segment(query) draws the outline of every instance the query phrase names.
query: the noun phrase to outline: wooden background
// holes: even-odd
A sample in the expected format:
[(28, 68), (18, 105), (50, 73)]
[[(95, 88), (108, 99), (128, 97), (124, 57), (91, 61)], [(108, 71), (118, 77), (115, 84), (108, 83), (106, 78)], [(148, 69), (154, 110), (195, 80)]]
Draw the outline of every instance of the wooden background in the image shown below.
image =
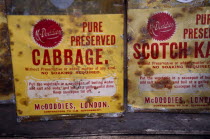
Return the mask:
[(188, 114), (166, 113), (126, 113), (124, 118), (116, 118), (94, 119), (87, 119), (67, 120), (34, 122), (18, 123), (16, 121), (15, 105), (9, 104), (11, 105), (0, 105), (0, 136), (3, 137), (7, 136), (14, 137), (47, 137), (70, 136), (76, 136), (99, 135), (144, 135), (164, 135), (175, 135), (210, 135), (210, 114)]

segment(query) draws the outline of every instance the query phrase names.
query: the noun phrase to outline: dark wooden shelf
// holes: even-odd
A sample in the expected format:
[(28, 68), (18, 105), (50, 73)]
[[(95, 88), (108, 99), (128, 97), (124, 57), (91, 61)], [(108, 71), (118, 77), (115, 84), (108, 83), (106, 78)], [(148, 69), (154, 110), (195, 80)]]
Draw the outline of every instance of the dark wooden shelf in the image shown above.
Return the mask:
[(0, 137), (6, 136), (35, 137), (47, 137), (70, 136), (76, 136), (99, 135), (160, 135), (194, 135), (210, 135), (210, 114), (187, 114), (165, 113), (126, 113), (124, 118), (119, 118), (92, 119), (63, 120), (42, 122), (35, 122), (17, 123), (16, 120), (15, 105), (0, 105), (0, 124), (1, 122), (0, 131)]

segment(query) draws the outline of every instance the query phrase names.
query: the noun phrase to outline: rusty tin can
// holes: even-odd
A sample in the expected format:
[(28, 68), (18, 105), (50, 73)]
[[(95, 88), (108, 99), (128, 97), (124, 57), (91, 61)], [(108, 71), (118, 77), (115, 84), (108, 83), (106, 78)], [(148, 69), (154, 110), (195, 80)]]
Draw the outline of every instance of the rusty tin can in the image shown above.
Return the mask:
[(202, 0), (138, 0), (128, 0), (128, 18), (127, 22), (128, 26), (128, 105), (128, 111), (133, 112), (187, 112), (191, 113), (202, 112), (209, 112), (210, 106), (210, 56), (210, 31), (209, 27), (210, 23), (210, 10), (208, 1)]
[(123, 59), (124, 53), (123, 42), (123, 24), (124, 22), (123, 7), (124, 2), (121, 0), (108, 0), (104, 1), (98, 0), (32, 0), (25, 1), (19, 0), (13, 0), (7, 5), (11, 5), (10, 15), (8, 16), (9, 28), (12, 34), (11, 39), (11, 48), (13, 64), (18, 121), (53, 120), (58, 119), (81, 118), (116, 117), (121, 117), (124, 110), (123, 79)]
[(0, 0), (0, 104), (14, 103), (14, 93), (13, 80), (12, 67), (12, 63), (10, 50), (9, 45), (9, 35), (7, 22), (6, 13), (5, 2), (4, 0)]

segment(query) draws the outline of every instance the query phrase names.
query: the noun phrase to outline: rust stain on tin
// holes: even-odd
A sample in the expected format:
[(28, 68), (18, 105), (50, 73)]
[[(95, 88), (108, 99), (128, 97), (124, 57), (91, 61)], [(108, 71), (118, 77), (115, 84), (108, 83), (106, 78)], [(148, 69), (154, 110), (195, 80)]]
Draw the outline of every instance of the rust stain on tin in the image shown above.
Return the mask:
[(142, 74), (142, 72), (138, 70), (134, 73), (136, 76), (141, 76)]
[(142, 58), (143, 59), (139, 59), (138, 62), (139, 68), (141, 68), (145, 65), (147, 65), (147, 60)]
[(21, 115), (23, 112), (22, 110), (17, 110), (17, 113)]
[(127, 36), (127, 41), (128, 43), (132, 43), (132, 42), (134, 39), (131, 34), (128, 33)]
[(59, 24), (61, 28), (62, 27), (65, 26), (61, 23)]
[(188, 12), (189, 14), (193, 14), (197, 12), (198, 11), (203, 11), (203, 8), (199, 7), (192, 7), (188, 8), (184, 7), (183, 9), (182, 7), (182, 12), (185, 12), (183, 13)]
[(60, 20), (61, 22), (65, 20), (63, 18), (59, 18), (59, 22)]
[(83, 26), (82, 23), (75, 23), (75, 26), (78, 27), (82, 27)]
[(187, 10), (187, 8), (185, 7), (181, 9), (183, 11), (181, 12), (186, 12)]
[(185, 63), (185, 66), (187, 67), (191, 67), (195, 64), (191, 61), (189, 61)]
[(194, 57), (194, 53), (195, 51), (193, 47), (189, 46), (187, 50), (187, 55), (192, 56), (190, 57)]
[(142, 43), (147, 43), (152, 39), (148, 32), (146, 27), (144, 26), (142, 27), (140, 27), (139, 34), (140, 32), (141, 36), (137, 38), (137, 42)]
[(10, 39), (13, 35), (13, 34), (9, 29), (9, 33)]
[(124, 109), (124, 105), (120, 103), (118, 103), (117, 108), (119, 110), (123, 111)]
[(35, 25), (33, 20), (32, 20), (28, 22), (30, 23), (29, 24), (32, 26), (34, 26)]
[(28, 106), (29, 102), (29, 98), (24, 98), (20, 99), (19, 103), (20, 101), (20, 104), (27, 106)]
[(150, 68), (149, 67), (144, 70), (144, 75), (147, 76), (153, 76), (154, 75), (154, 71)]
[(135, 104), (136, 102), (134, 99), (131, 103), (131, 104)]
[(195, 13), (197, 13), (199, 11), (203, 11), (203, 8), (201, 7), (191, 7), (190, 9), (189, 7), (189, 12), (190, 14)]
[(175, 18), (183, 17), (184, 15), (181, 13), (174, 13), (173, 16)]
[(8, 36), (7, 30), (8, 32), (7, 24), (5, 23), (1, 23), (0, 26), (0, 39), (1, 43), (6, 43)]
[(21, 93), (16, 93), (16, 96), (21, 96)]
[(75, 22), (75, 17), (70, 17), (70, 22)]
[(86, 102), (89, 103), (93, 102), (93, 97), (86, 97)]
[(17, 78), (15, 78), (15, 81), (18, 82), (20, 80)]
[(127, 20), (128, 22), (132, 22), (133, 21), (133, 17), (129, 16), (128, 16)]
[(18, 54), (18, 56), (22, 56), (23, 54), (23, 52), (21, 50)]
[(11, 40), (10, 45), (14, 45), (14, 42), (12, 41)]
[(113, 54), (113, 50), (108, 50), (108, 52), (107, 50), (108, 54)]
[(16, 27), (19, 29), (22, 27), (18, 24), (16, 24)]
[(121, 96), (118, 94), (116, 94), (111, 97), (113, 100), (120, 100)]
[(173, 80), (172, 82), (169, 78), (162, 78), (164, 79), (160, 79), (156, 81), (154, 82), (156, 83), (151, 84), (151, 87), (157, 89), (162, 89), (167, 88), (168, 89), (172, 89), (174, 82), (173, 84)]

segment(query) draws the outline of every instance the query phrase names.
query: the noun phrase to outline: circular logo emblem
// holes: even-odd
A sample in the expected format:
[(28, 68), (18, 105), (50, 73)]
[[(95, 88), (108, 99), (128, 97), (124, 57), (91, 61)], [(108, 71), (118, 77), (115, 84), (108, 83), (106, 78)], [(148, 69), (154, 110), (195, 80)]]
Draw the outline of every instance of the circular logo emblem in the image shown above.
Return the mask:
[(175, 32), (176, 26), (176, 25), (175, 21), (171, 15), (165, 12), (158, 12), (160, 13), (156, 13), (149, 18), (147, 28), (150, 35), (153, 39), (160, 41), (164, 41), (170, 39)]
[(194, 0), (176, 0), (183, 3), (193, 2), (192, 1)]
[(42, 47), (47, 48), (52, 48), (58, 45), (61, 41), (63, 36), (62, 31), (62, 30), (59, 24), (53, 20), (47, 19), (42, 19), (44, 20), (40, 20), (37, 24), (34, 25), (33, 32), (33, 37), (36, 43)]

